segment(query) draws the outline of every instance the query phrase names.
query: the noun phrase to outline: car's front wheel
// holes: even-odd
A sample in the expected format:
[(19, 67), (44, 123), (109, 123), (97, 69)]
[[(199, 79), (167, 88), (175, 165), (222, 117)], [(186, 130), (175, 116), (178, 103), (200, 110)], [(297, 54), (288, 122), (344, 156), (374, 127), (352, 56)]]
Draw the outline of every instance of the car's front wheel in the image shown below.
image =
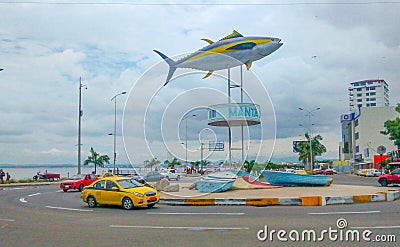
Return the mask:
[(97, 202), (95, 198), (92, 196), (88, 196), (87, 200), (88, 206), (92, 208), (97, 206)]
[(379, 183), (383, 186), (381, 187), (385, 187), (389, 184), (388, 183), (387, 179), (384, 178), (379, 181)]
[(84, 185), (82, 184), (80, 184), (79, 189), (80, 192), (82, 192), (84, 187)]
[(122, 204), (123, 209), (127, 210), (131, 210), (134, 206), (132, 200), (129, 198), (127, 197), (123, 199)]
[(177, 182), (178, 181), (180, 180), (180, 176), (178, 175), (176, 178)]

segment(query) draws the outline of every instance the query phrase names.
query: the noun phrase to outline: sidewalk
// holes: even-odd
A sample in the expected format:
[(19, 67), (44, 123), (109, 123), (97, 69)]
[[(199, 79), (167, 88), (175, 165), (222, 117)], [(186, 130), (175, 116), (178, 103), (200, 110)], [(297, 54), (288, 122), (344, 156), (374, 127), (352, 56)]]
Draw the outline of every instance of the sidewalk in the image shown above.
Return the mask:
[(392, 201), (399, 199), (400, 193), (398, 187), (379, 187), (367, 186), (337, 185), (333, 184), (325, 187), (285, 187), (279, 188), (257, 189), (230, 190), (222, 193), (203, 193), (197, 190), (190, 190), (188, 189), (192, 183), (179, 183), (180, 187), (179, 192), (160, 192), (161, 200), (161, 204), (174, 205), (194, 205), (198, 206), (203, 205), (244, 205), (259, 206), (282, 205), (317, 206), (340, 204), (348, 204), (369, 202)]

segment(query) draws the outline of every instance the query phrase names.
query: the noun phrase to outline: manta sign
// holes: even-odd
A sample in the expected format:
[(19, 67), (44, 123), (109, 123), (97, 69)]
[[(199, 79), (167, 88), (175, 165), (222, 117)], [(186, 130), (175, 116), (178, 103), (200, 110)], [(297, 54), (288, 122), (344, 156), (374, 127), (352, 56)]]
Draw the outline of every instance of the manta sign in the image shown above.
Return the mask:
[(228, 104), (224, 104), (214, 105), (209, 107), (208, 117), (208, 121), (209, 121), (208, 125), (217, 126), (238, 126), (243, 125), (245, 126), (256, 125), (260, 123), (260, 106), (256, 104), (246, 103), (230, 103)]

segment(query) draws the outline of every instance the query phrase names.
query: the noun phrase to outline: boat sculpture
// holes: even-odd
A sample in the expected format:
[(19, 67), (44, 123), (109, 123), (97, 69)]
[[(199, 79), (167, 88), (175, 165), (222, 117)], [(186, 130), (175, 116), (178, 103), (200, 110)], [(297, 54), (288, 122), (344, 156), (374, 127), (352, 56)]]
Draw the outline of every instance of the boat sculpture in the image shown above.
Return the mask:
[(197, 181), (197, 188), (200, 192), (209, 193), (217, 193), (226, 191), (230, 189), (235, 181), (237, 177), (237, 175), (231, 172), (217, 172), (209, 175)]
[(332, 183), (333, 179), (331, 177), (323, 175), (310, 175), (302, 174), (288, 173), (279, 171), (263, 170), (262, 174), (266, 180), (268, 182), (273, 185), (292, 186), (328, 186)]

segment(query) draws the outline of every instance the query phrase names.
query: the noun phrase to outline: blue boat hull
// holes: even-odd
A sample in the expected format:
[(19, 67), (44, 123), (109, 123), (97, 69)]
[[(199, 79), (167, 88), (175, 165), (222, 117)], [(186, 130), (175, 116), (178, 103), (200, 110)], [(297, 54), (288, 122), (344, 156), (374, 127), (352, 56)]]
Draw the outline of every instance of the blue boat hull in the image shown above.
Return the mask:
[(267, 182), (273, 185), (294, 186), (328, 186), (333, 181), (330, 177), (322, 175), (310, 175), (300, 174), (288, 173), (277, 171), (264, 170), (262, 173)]
[(217, 180), (211, 179), (203, 179), (197, 181), (197, 189), (202, 192), (207, 193), (217, 193), (226, 191), (230, 189), (235, 181), (235, 179), (215, 179)]

